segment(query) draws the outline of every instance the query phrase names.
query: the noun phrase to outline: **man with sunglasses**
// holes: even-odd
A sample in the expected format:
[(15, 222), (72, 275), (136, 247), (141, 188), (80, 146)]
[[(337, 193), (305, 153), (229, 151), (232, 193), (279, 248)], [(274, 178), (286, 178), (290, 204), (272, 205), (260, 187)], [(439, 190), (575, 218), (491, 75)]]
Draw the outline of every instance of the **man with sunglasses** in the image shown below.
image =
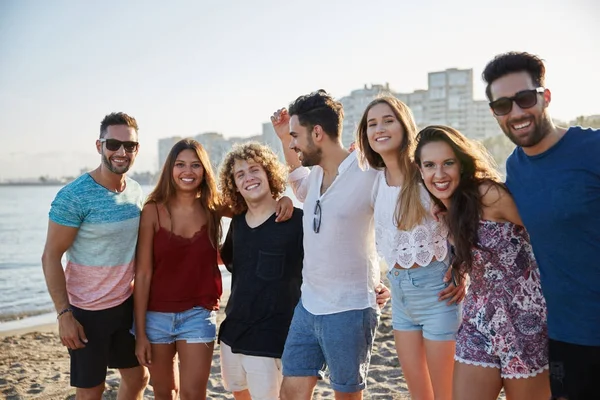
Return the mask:
[(512, 52), (496, 56), (486, 67), (482, 75), (487, 84), (486, 93), (490, 101), (490, 107), (503, 132), (518, 146), (507, 160), (507, 185), (515, 201), (522, 219), (531, 237), (532, 246), (540, 268), (542, 288), (548, 306), (548, 318), (550, 370), (550, 384), (554, 398), (566, 398), (572, 400), (598, 398), (597, 381), (600, 374), (600, 263), (596, 260), (600, 252), (600, 214), (597, 207), (600, 203), (600, 164), (597, 160), (600, 150), (600, 131), (578, 127), (563, 128), (555, 126), (548, 111), (552, 93), (544, 87), (545, 67), (541, 59), (532, 54)]
[[(101, 163), (98, 168), (81, 176), (60, 190), (51, 205), (47, 238), (42, 259), (43, 268), (49, 292), (55, 305), (61, 341), (68, 349), (71, 359), (71, 385), (76, 387), (76, 398), (101, 399), (104, 391), (107, 368), (118, 368), (121, 374), (120, 398), (141, 399), (148, 380), (147, 371), (137, 363), (134, 338), (129, 331), (132, 325), (133, 311), (132, 295), (134, 271), (134, 260), (143, 195), (139, 184), (125, 175), (134, 162), (138, 149), (138, 127), (135, 119), (123, 113), (111, 113), (101, 121), (100, 136), (96, 143), (97, 150), (101, 157)], [(64, 271), (61, 259), (65, 252), (67, 262)]]

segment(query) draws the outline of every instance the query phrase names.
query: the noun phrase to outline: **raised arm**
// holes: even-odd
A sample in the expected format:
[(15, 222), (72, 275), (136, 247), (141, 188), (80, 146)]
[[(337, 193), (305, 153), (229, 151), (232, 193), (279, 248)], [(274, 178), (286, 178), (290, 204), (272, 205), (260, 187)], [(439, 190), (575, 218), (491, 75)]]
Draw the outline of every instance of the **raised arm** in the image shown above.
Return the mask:
[(292, 139), (290, 132), (289, 122), (290, 118), (287, 109), (283, 108), (276, 111), (271, 118), (272, 125), (278, 137), (282, 143), (285, 159), (290, 172), (289, 178), (289, 182), (295, 196), (298, 200), (303, 203), (306, 197), (308, 186), (308, 176), (310, 171), (306, 168), (301, 168), (301, 163), (295, 150), (291, 149), (290, 144)]
[(49, 293), (51, 297), (58, 315), (59, 334), (62, 344), (68, 348), (73, 350), (85, 347), (87, 340), (82, 326), (73, 316), (68, 297), (65, 276), (62, 261), (62, 256), (72, 245), (77, 235), (79, 228), (69, 226), (61, 225), (50, 220), (48, 226), (47, 238), (42, 257), (42, 265), (45, 278)]
[(274, 130), (281, 142), (283, 147), (284, 156), (290, 172), (291, 172), (302, 165), (295, 150), (291, 149), (290, 145), (292, 138), (290, 134), (290, 129), (289, 125), (290, 117), (286, 107), (278, 110), (271, 116), (271, 120)]
[(157, 219), (157, 207), (155, 203), (149, 203), (144, 206), (141, 214), (135, 264), (134, 301), (135, 330), (136, 336), (136, 355), (140, 363), (145, 366), (151, 365), (151, 347), (146, 334), (146, 314), (153, 271), (153, 242), (156, 229)]

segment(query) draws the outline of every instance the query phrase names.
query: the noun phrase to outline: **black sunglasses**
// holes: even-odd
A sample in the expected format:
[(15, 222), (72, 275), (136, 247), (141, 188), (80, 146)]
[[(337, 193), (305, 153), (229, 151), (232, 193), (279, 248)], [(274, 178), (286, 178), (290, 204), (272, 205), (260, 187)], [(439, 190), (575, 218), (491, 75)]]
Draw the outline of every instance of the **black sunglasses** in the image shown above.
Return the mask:
[(488, 104), (496, 116), (503, 116), (508, 114), (511, 112), (514, 102), (522, 109), (527, 109), (537, 105), (537, 94), (545, 91), (544, 87), (537, 87), (539, 88), (528, 90), (524, 90), (517, 93), (512, 97), (502, 97)]
[(123, 146), (125, 151), (129, 153), (133, 153), (137, 151), (139, 144), (138, 142), (130, 141), (121, 141), (114, 139), (109, 139), (103, 138), (98, 141), (106, 144), (106, 148), (110, 151), (117, 151)]
[(313, 229), (315, 233), (319, 233), (321, 224), (321, 211), (320, 200), (317, 200), (314, 211), (313, 228)]

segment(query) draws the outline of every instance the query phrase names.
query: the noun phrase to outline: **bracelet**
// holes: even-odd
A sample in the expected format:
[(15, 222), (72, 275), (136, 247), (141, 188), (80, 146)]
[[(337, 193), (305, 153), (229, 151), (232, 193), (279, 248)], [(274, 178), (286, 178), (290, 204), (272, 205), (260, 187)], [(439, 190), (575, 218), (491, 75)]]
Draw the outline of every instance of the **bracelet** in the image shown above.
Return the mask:
[(73, 312), (72, 308), (68, 307), (69, 308), (66, 308), (61, 311), (57, 314), (57, 320), (64, 314), (68, 312)]

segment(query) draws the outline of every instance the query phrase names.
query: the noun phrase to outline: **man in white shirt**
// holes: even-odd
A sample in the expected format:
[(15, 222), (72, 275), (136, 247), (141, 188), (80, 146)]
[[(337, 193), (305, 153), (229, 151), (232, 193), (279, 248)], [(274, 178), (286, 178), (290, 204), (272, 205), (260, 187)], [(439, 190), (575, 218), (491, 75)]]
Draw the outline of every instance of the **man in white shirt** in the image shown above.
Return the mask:
[[(343, 148), (341, 141), (343, 114), (342, 105), (325, 92), (321, 91), (300, 97), (290, 105), (290, 110), (279, 110), (272, 118), (274, 127), (283, 144), (286, 160), (292, 171), (289, 180), (297, 198), (304, 203), (304, 248), (305, 252), (301, 301), (296, 308), (286, 343), (282, 360), (284, 377), (281, 393), (281, 399), (310, 399), (318, 378), (322, 377), (326, 366), (329, 370), (330, 380), (337, 399), (361, 399), (366, 380), (373, 341), (379, 315), (377, 292), (383, 305), (390, 293), (380, 282), (380, 272), (375, 247), (372, 192), (376, 171), (372, 170), (363, 171), (359, 166), (356, 155)], [(311, 171), (299, 167), (300, 161), (303, 166), (314, 166)]]

